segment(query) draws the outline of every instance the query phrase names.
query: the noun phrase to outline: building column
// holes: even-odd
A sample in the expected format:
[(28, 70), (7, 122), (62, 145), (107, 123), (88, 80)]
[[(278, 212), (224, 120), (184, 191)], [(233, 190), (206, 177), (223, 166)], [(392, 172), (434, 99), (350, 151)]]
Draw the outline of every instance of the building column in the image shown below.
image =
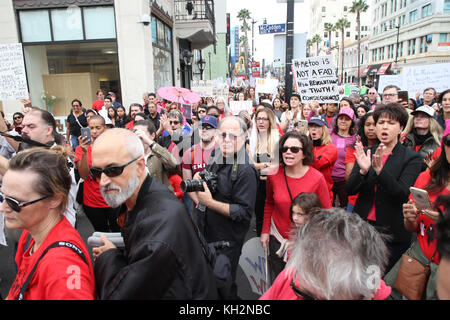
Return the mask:
[(115, 1), (116, 28), (118, 52), (120, 78), (120, 82), (122, 93), (122, 104), (127, 108), (132, 103), (143, 103), (141, 95), (145, 92), (154, 92), (153, 63), (153, 52), (152, 45), (151, 24), (144, 25), (140, 22), (143, 14), (151, 15), (149, 1), (141, 0), (135, 0), (133, 1)]

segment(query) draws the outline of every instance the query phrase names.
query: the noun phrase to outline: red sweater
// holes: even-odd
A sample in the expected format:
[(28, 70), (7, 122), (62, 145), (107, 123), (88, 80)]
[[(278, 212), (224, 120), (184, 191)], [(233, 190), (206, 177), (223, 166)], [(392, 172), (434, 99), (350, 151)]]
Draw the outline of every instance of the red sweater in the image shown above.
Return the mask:
[(328, 188), (330, 196), (330, 200), (332, 203), (333, 196), (332, 189), (333, 185), (333, 181), (331, 175), (335, 163), (338, 157), (338, 152), (337, 147), (330, 143), (329, 144), (316, 147), (313, 147), (314, 157), (314, 163), (312, 164), (313, 168), (319, 170), (323, 175), (326, 181)]
[[(261, 300), (303, 300), (299, 297), (298, 297), (291, 287), (290, 284), (293, 276), (289, 276), (289, 271), (285, 268), (278, 276), (271, 287), (258, 299)], [(383, 280), (381, 279), (379, 287), (375, 295), (371, 300), (384, 300), (388, 298), (392, 291), (391, 287), (387, 286)], [(298, 280), (295, 285), (299, 286)]]
[(82, 250), (89, 264), (88, 266), (75, 252), (68, 248), (62, 247), (53, 248), (49, 250), (39, 263), (37, 268), (27, 290), (24, 295), (24, 300), (91, 300), (95, 298), (95, 283), (93, 269), (89, 252), (78, 232), (72, 226), (66, 218), (63, 218), (50, 232), (36, 252), (30, 255), (29, 252), (34, 243), (34, 239), (31, 239), (28, 249), (24, 253), (24, 248), (28, 232), (24, 231), (19, 240), (17, 252), (15, 260), (18, 266), (18, 272), (8, 295), (8, 300), (13, 300), (17, 298), (20, 289), (27, 278), (31, 270), (42, 253), (48, 246), (57, 241), (67, 241), (72, 243)]
[[(267, 176), (266, 189), (266, 197), (262, 233), (269, 234), (271, 218), (273, 218), (276, 228), (285, 239), (288, 239), (292, 228), (290, 218), (290, 210), (291, 201), (285, 180), (283, 167), (280, 166), (276, 174)], [(316, 193), (325, 209), (331, 208), (331, 203), (328, 188), (324, 178), (322, 174), (311, 166), (304, 176), (300, 178), (292, 178), (287, 176), (290, 191), (294, 199), (301, 192)]]
[[(428, 259), (430, 260), (436, 249), (437, 241), (435, 235), (436, 229), (435, 222), (424, 214), (419, 214), (418, 220), (419, 226), (417, 231), (417, 239), (423, 252)], [(429, 169), (420, 174), (415, 183), (414, 187), (421, 189), (425, 189), (425, 188), (429, 183), (431, 178)], [(433, 205), (439, 195), (446, 195), (450, 194), (450, 190), (445, 188), (439, 193), (435, 194), (429, 193), (429, 197), (432, 204)], [(436, 253), (433, 260), (439, 266), (439, 257), (438, 253)], [(434, 233), (433, 241), (429, 241), (429, 232)], [(410, 201), (414, 198), (410, 195)]]

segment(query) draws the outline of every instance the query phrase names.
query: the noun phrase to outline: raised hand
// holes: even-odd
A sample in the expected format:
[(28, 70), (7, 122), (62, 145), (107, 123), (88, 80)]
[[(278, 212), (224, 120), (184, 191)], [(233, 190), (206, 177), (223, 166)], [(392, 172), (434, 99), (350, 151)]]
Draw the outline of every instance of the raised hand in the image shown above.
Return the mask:
[(372, 164), (371, 159), (371, 151), (369, 148), (365, 154), (364, 149), (362, 143), (358, 140), (355, 144), (355, 152), (356, 160), (360, 168), (360, 173), (363, 175), (367, 174)]

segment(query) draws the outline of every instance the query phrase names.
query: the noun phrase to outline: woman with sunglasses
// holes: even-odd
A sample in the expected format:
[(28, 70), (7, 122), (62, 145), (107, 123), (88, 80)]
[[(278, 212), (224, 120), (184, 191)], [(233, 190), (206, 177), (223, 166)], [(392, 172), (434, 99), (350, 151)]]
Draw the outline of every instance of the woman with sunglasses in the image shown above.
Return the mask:
[(104, 232), (119, 232), (120, 228), (116, 221), (117, 210), (109, 207), (103, 198), (100, 189), (98, 180), (93, 179), (90, 173), (90, 169), (92, 166), (92, 151), (91, 146), (94, 141), (107, 129), (104, 118), (98, 115), (90, 118), (88, 124), (90, 129), (92, 140), (91, 142), (87, 137), (79, 137), (79, 145), (75, 151), (75, 157), (74, 161), (77, 167), (80, 177), (84, 179), (80, 192), (82, 192), (82, 204), (84, 212), (91, 223), (95, 231)]
[(95, 298), (95, 283), (92, 265), (89, 252), (78, 232), (63, 215), (69, 202), (69, 193), (72, 179), (67, 164), (67, 150), (62, 147), (56, 147), (50, 150), (39, 148), (34, 148), (23, 151), (10, 160), (8, 171), (4, 174), (1, 190), (3, 200), (0, 210), (5, 216), (6, 227), (10, 229), (23, 230), (19, 242), (15, 259), (18, 267), (18, 272), (8, 294), (7, 300), (23, 299), (28, 300), (91, 300)]
[(266, 181), (269, 168), (272, 162), (275, 158), (278, 152), (278, 143), (280, 135), (276, 126), (275, 116), (271, 109), (264, 107), (258, 109), (255, 115), (255, 121), (250, 138), (250, 142), (249, 146), (250, 152), (250, 157), (253, 159), (255, 166), (259, 173), (260, 178), (257, 191), (257, 195), (255, 205), (256, 227), (256, 233), (259, 238), (261, 234), (264, 212), (264, 206), (266, 195)]
[(15, 112), (13, 115), (13, 125), (11, 126), (11, 130), (14, 130), (20, 134), (23, 127), (22, 124), (23, 119), (24, 115), (20, 112)]
[[(436, 223), (439, 217), (437, 209), (419, 210), (418, 209), (411, 194), (408, 202), (403, 205), (404, 228), (410, 232), (416, 233), (416, 237), (413, 243), (405, 253), (418, 261), (423, 265), (427, 265), (431, 260), (430, 267), (431, 273), (426, 288), (424, 296), (426, 300), (437, 300), (436, 283), (436, 277), (439, 264), (439, 256), (437, 252), (436, 229)], [(426, 190), (428, 192), (430, 201), (433, 208), (435, 207), (435, 203), (438, 196), (450, 194), (450, 135), (446, 135), (443, 139), (442, 147), (443, 151), (430, 169), (421, 173), (414, 184), (415, 188)], [(397, 278), (398, 272), (400, 268), (401, 260), (399, 260), (391, 270), (384, 278), (387, 284), (393, 287)], [(402, 293), (394, 289), (393, 290), (392, 297), (402, 299)]]
[(290, 212), (290, 206), (294, 198), (299, 194), (303, 192), (316, 193), (325, 208), (330, 208), (331, 204), (327, 185), (322, 174), (311, 166), (314, 160), (314, 156), (311, 144), (307, 136), (293, 130), (281, 137), (279, 144), (279, 152), (278, 154), (280, 165), (276, 173), (268, 175), (266, 183), (266, 197), (262, 232), (260, 240), (264, 249), (270, 248), (269, 262), (271, 266), (272, 278), (274, 279), (285, 266), (287, 240), (289, 239), (291, 229)]

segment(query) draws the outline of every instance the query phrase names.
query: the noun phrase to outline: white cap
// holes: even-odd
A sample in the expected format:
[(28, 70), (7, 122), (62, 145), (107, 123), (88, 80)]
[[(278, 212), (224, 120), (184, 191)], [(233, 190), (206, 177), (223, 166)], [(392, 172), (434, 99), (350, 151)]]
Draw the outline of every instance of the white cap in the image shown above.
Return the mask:
[(431, 117), (433, 117), (435, 113), (435, 111), (432, 107), (425, 105), (423, 105), (419, 107), (412, 112), (411, 113), (412, 115), (416, 115), (418, 112), (422, 112), (430, 116)]

